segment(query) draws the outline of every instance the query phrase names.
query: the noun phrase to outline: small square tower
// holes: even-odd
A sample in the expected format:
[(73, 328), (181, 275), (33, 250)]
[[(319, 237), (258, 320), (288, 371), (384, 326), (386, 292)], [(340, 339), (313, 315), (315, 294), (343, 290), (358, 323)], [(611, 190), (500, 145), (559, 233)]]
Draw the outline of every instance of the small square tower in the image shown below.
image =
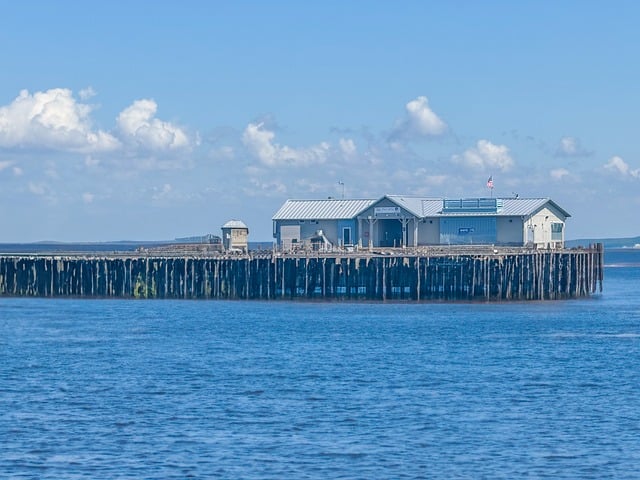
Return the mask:
[(222, 238), (224, 249), (228, 252), (233, 252), (240, 251), (244, 253), (248, 253), (248, 235), (249, 231), (247, 226), (241, 220), (231, 220), (222, 225)]

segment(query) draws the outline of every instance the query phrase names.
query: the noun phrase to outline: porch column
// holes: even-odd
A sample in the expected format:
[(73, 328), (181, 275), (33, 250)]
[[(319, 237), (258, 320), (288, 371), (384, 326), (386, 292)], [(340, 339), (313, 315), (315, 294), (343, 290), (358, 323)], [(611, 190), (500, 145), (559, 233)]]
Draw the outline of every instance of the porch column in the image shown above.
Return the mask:
[(401, 222), (402, 228), (402, 243), (401, 247), (403, 248), (407, 246), (408, 240), (408, 235), (407, 226), (410, 220), (411, 219), (405, 218), (407, 217), (403, 217), (398, 220)]
[(373, 226), (376, 222), (378, 220), (372, 217), (370, 215), (367, 219), (368, 223), (369, 233), (368, 246), (369, 250), (372, 250), (373, 246)]

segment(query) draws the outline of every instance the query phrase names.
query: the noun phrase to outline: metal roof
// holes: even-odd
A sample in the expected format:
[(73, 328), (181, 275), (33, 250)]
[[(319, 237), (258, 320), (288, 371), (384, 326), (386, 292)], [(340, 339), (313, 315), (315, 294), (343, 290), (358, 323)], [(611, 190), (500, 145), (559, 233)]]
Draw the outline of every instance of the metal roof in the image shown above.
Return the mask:
[(443, 199), (439, 198), (419, 197), (415, 197), (395, 195), (386, 195), (386, 197), (415, 215), (419, 217), (456, 216), (524, 216), (531, 215), (549, 203), (562, 214), (566, 217), (570, 217), (570, 214), (548, 198), (501, 198), (503, 206), (497, 213), (483, 212), (449, 212), (443, 215)]
[(442, 199), (436, 198), (414, 196), (392, 195), (387, 195), (382, 198), (387, 198), (406, 210), (418, 217), (433, 216), (440, 212), (442, 209)]
[(530, 215), (542, 208), (548, 203), (566, 217), (572, 216), (552, 200), (548, 198), (503, 198), (504, 206), (501, 215), (517, 216), (524, 215)]
[(443, 199), (424, 199), (422, 203), (423, 213), (423, 217), (434, 217), (440, 215), (442, 211), (443, 205)]
[(548, 204), (549, 204), (567, 218), (571, 215), (548, 198), (501, 198), (504, 206), (497, 212), (478, 212), (468, 211), (443, 213), (443, 198), (438, 198), (403, 195), (386, 195), (380, 199), (340, 200), (335, 199), (321, 200), (287, 200), (277, 213), (273, 216), (272, 220), (315, 220), (338, 219), (350, 219), (380, 201), (386, 198), (419, 218), (449, 216), (525, 216), (532, 215)]
[(376, 199), (326, 199), (324, 200), (287, 200), (272, 218), (272, 220), (318, 220), (349, 219), (353, 218), (361, 211), (367, 208), (377, 201)]
[(248, 229), (247, 225), (243, 222), (239, 220), (231, 220), (227, 222), (220, 228), (243, 228)]

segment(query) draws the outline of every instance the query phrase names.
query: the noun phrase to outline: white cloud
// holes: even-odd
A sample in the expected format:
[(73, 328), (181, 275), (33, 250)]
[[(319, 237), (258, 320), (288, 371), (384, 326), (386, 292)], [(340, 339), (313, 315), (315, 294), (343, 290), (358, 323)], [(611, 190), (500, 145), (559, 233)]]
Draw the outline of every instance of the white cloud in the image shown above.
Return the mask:
[(145, 149), (154, 150), (170, 150), (190, 147), (190, 142), (188, 136), (182, 129), (168, 122), (161, 121), (155, 117), (157, 106), (155, 101), (148, 99), (134, 101), (132, 105), (123, 110), (117, 117), (117, 125), (125, 140), (129, 143)]
[(415, 99), (408, 102), (405, 106), (406, 114), (404, 119), (399, 122), (392, 132), (390, 139), (391, 143), (396, 143), (396, 138), (409, 138), (437, 136), (442, 134), (446, 131), (447, 126), (429, 106), (427, 97), (420, 96)]
[[(181, 152), (198, 143), (197, 134), (192, 140), (181, 127), (156, 118), (157, 104), (152, 100), (137, 100), (119, 114), (116, 120), (117, 127), (112, 133), (92, 127), (91, 113), (95, 107), (83, 102), (96, 94), (92, 87), (79, 91), (77, 100), (70, 89), (59, 88), (36, 92), (32, 94), (25, 89), (8, 105), (0, 107), (0, 148), (29, 148), (88, 154), (85, 161), (86, 166), (95, 166), (100, 162), (91, 154), (120, 152), (126, 154), (127, 158), (136, 157), (136, 166), (151, 166), (151, 168), (175, 168), (184, 165), (184, 157), (178, 162), (171, 163), (154, 161), (142, 161), (138, 157), (141, 151), (153, 152), (154, 155), (167, 152)], [(105, 159), (117, 160), (122, 157), (111, 156)]]
[(242, 138), (243, 143), (248, 150), (253, 155), (263, 164), (272, 167), (285, 165), (296, 166), (304, 166), (323, 163), (326, 161), (327, 155), (330, 149), (330, 145), (325, 142), (306, 148), (292, 148), (274, 143), (275, 133), (265, 128), (264, 123), (249, 123), (244, 132)]
[(41, 196), (45, 194), (46, 192), (46, 188), (44, 184), (43, 183), (39, 183), (29, 182), (27, 186), (29, 191), (30, 192), (35, 195)]
[(79, 91), (78, 94), (81, 100), (85, 101), (95, 96), (96, 94), (95, 90), (90, 86), (86, 88)]
[(477, 169), (497, 169), (503, 171), (508, 170), (515, 164), (509, 153), (509, 149), (504, 145), (496, 145), (487, 140), (479, 140), (474, 148), (470, 148), (460, 155), (453, 155), (452, 160), (456, 163)]
[(581, 144), (579, 139), (570, 136), (562, 137), (558, 146), (556, 153), (557, 156), (571, 157), (582, 156), (586, 156), (592, 153), (583, 148)]
[(569, 175), (570, 173), (567, 169), (563, 168), (558, 168), (550, 171), (550, 176), (555, 180), (560, 180), (564, 177)]
[(80, 151), (106, 151), (116, 149), (119, 144), (118, 140), (108, 133), (101, 130), (93, 130), (90, 118), (91, 106), (77, 102), (70, 90), (58, 88), (32, 94), (23, 89), (17, 98), (7, 106), (0, 107), (0, 147), (32, 147), (59, 150)]
[(7, 173), (10, 169), (14, 176), (19, 176), (23, 175), (23, 171), (21, 167), (15, 166), (13, 161), (0, 161), (0, 172), (7, 170)]
[(82, 199), (85, 204), (89, 204), (93, 202), (95, 197), (95, 195), (91, 193), (87, 192), (86, 192), (82, 194)]
[(429, 175), (425, 177), (424, 176), (425, 183), (426, 183), (433, 186), (438, 186), (442, 185), (447, 181), (449, 177), (446, 175)]
[(613, 156), (604, 166), (606, 169), (617, 172), (624, 176), (630, 176), (634, 178), (640, 178), (640, 168), (632, 170), (628, 164), (619, 156)]
[(351, 139), (347, 139), (341, 138), (339, 141), (339, 146), (342, 153), (345, 157), (352, 157), (356, 155), (357, 149), (355, 142)]
[(152, 199), (156, 201), (165, 198), (170, 195), (173, 189), (171, 185), (171, 184), (166, 183), (159, 187), (153, 187)]
[[(295, 185), (297, 189), (309, 193), (327, 192), (331, 190), (331, 187), (324, 183), (319, 182), (315, 182), (311, 180), (304, 178), (295, 180)], [(342, 185), (333, 185), (338, 187), (337, 191), (339, 195), (342, 190)]]
[(407, 103), (406, 108), (407, 114), (410, 121), (410, 126), (414, 128), (417, 132), (423, 135), (438, 135), (444, 132), (446, 128), (446, 124), (431, 110), (428, 104), (428, 100), (426, 96), (421, 96)]
[(235, 159), (235, 149), (231, 146), (222, 146), (220, 147), (215, 147), (211, 149), (209, 153), (209, 157), (216, 161), (219, 160), (227, 161)]
[(249, 181), (253, 188), (244, 188), (243, 190), (246, 195), (254, 197), (257, 196), (268, 196), (266, 197), (280, 196), (284, 195), (287, 191), (285, 184), (277, 180), (271, 181), (263, 181), (262, 179), (252, 178)]

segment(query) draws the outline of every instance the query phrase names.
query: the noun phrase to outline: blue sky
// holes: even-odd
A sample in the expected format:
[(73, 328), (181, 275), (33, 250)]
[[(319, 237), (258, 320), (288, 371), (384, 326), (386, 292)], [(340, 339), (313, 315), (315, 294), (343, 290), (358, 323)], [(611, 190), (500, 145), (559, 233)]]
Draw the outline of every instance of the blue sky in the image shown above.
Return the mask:
[(286, 198), (323, 198), (342, 195), (352, 198), (377, 198), (385, 194), (411, 194), (453, 198), (488, 195), (486, 180), (493, 175), (495, 196), (550, 197), (571, 213), (566, 237), (640, 235), (640, 126), (639, 4), (635, 2), (544, 1), (358, 2), (105, 2), (89, 6), (80, 2), (2, 2), (0, 21), (0, 242), (55, 240), (61, 241), (152, 240), (215, 233), (228, 219), (239, 218), (249, 225), (251, 240), (271, 240), (271, 217)]

